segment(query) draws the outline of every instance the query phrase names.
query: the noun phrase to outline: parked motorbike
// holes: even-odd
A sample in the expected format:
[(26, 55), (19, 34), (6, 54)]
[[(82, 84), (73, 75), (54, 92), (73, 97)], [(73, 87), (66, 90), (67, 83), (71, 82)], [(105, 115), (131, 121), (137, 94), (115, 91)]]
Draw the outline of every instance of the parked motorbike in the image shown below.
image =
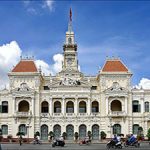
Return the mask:
[(59, 146), (64, 147), (65, 143), (63, 140), (54, 140), (52, 144), (52, 147)]
[(127, 147), (129, 146), (140, 147), (140, 142), (139, 144), (138, 140), (135, 141), (131, 143), (130, 143), (127, 141), (129, 140), (125, 141), (124, 146)]
[(117, 142), (117, 143), (113, 140), (112, 140), (108, 142), (106, 146), (106, 147), (108, 150), (112, 148), (118, 149), (116, 148), (121, 149), (122, 149), (123, 145), (122, 147), (122, 142)]
[(43, 143), (39, 140), (34, 140), (33, 143), (34, 145), (37, 144), (41, 145)]
[(79, 145), (89, 145), (91, 142), (91, 140), (81, 140), (79, 143)]

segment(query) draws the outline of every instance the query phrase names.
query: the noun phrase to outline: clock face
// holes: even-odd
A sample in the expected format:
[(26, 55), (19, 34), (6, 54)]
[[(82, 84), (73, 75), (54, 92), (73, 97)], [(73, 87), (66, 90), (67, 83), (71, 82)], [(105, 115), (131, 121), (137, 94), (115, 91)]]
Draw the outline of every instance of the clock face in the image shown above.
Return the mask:
[(71, 65), (73, 63), (73, 59), (69, 58), (67, 60), (68, 65)]

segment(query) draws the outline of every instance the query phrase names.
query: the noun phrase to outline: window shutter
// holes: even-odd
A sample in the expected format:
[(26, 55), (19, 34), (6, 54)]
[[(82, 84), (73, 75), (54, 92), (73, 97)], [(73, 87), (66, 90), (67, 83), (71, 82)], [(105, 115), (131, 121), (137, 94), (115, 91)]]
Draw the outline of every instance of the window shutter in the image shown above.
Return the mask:
[(138, 112), (141, 112), (141, 105), (139, 103), (138, 108)]
[(2, 105), (0, 105), (0, 113), (2, 113)]

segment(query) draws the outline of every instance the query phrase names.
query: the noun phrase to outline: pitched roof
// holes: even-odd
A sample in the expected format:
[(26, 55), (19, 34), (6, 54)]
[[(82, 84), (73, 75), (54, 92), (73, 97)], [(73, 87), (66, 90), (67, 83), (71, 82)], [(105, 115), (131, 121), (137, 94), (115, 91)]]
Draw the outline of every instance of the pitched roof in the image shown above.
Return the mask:
[(102, 72), (128, 72), (128, 68), (120, 61), (122, 60), (117, 59), (113, 59), (111, 60), (107, 60), (103, 68), (102, 67)]
[(14, 68), (12, 71), (13, 72), (37, 72), (37, 69), (35, 64), (33, 60), (21, 60)]

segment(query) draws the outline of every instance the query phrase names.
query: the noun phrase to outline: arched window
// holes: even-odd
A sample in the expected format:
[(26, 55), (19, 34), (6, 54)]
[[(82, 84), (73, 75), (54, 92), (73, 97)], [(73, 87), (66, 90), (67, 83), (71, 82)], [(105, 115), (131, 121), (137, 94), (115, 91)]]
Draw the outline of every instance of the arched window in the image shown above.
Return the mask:
[(86, 113), (86, 102), (82, 101), (79, 103), (79, 113)]
[(23, 132), (26, 136), (27, 132), (27, 129), (25, 124), (21, 124), (20, 126), (19, 124), (19, 132)]
[(8, 135), (8, 125), (2, 125), (2, 135)]
[(145, 112), (149, 112), (149, 102), (145, 102)]
[(29, 103), (26, 101), (24, 100), (20, 102), (18, 108), (19, 106), (18, 111), (21, 112), (29, 112)]
[(49, 111), (48, 102), (44, 101), (43, 103), (42, 101), (41, 108), (41, 113), (48, 113)]
[(70, 36), (68, 39), (68, 44), (72, 44), (72, 40)]
[(92, 104), (92, 113), (96, 113), (99, 112), (99, 103), (97, 101), (93, 101)]
[(134, 124), (133, 127), (133, 134), (137, 134), (138, 133), (139, 125), (138, 124)]
[(61, 103), (58, 101), (57, 100), (54, 104), (54, 113), (61, 113)]
[(121, 125), (119, 124), (115, 124), (113, 127), (113, 134), (121, 134)]
[(139, 101), (135, 100), (132, 102), (133, 112), (140, 112), (141, 110), (141, 104), (140, 106)]
[(74, 103), (72, 101), (68, 101), (66, 107), (66, 113), (74, 113)]
[(2, 104), (2, 113), (8, 113), (8, 102), (7, 101), (3, 101)]
[(114, 111), (122, 111), (122, 105), (120, 101), (118, 100), (113, 100), (111, 103), (111, 110)]

